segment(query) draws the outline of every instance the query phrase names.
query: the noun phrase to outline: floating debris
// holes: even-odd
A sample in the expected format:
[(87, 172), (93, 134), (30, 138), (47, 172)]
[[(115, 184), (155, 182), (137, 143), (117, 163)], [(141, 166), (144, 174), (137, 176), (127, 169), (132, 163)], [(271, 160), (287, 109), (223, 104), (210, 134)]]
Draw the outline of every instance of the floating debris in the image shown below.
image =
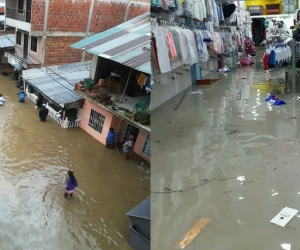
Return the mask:
[(235, 134), (233, 133), (235, 133), (239, 131), (240, 130), (234, 130), (229, 132), (225, 135)]
[(299, 212), (297, 209), (293, 209), (288, 207), (286, 207), (282, 209), (270, 222), (282, 227), (285, 227), (288, 222)]
[(242, 183), (240, 184), (243, 185), (253, 182), (258, 181), (258, 178), (252, 180)]
[(242, 225), (246, 224), (243, 222), (239, 219), (237, 219), (237, 223)]
[(184, 238), (178, 245), (181, 249), (183, 249), (187, 247), (196, 237), (209, 223), (210, 221), (210, 219), (202, 218), (195, 226), (188, 231)]

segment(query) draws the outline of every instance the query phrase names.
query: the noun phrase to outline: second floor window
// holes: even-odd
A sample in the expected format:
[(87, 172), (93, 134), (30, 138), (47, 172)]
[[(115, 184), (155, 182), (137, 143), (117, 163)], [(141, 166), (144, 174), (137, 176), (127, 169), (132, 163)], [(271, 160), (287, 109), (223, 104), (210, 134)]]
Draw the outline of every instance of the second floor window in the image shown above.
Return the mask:
[(21, 32), (18, 31), (16, 35), (16, 41), (17, 45), (21, 45)]
[(36, 52), (37, 52), (37, 39), (38, 41), (37, 37), (31, 37), (31, 51)]
[(24, 0), (18, 0), (18, 11), (19, 13), (23, 13), (24, 4)]

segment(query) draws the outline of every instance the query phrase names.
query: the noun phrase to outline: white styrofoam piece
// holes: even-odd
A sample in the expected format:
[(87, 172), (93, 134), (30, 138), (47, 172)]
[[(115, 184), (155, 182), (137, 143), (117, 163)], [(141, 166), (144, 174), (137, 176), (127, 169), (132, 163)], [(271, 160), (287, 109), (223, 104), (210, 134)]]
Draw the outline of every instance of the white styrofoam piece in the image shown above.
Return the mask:
[(285, 227), (288, 222), (299, 212), (297, 209), (293, 209), (288, 207), (286, 207), (282, 209), (270, 222), (282, 227)]

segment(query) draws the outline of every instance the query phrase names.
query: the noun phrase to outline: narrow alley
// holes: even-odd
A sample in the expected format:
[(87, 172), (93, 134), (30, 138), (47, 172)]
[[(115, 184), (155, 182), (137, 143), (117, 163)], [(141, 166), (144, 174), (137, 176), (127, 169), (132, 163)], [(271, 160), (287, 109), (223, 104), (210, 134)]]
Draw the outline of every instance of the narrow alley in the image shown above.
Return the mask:
[[(129, 250), (133, 249), (127, 244), (130, 221), (125, 214), (149, 196), (149, 170), (137, 166), (141, 164), (135, 158), (125, 162), (116, 150), (110, 150), (79, 128), (75, 129), (63, 129), (53, 120), (49, 117), (46, 123), (39, 122), (38, 111), (34, 109), (34, 104), (29, 100), (25, 103), (19, 103), (17, 95), (18, 90), (15, 86), (15, 82), (8, 77), (0, 75), (0, 92), (6, 100), (6, 105), (0, 108), (0, 195), (2, 199), (0, 205), (0, 219), (1, 223), (0, 236), (0, 249), (24, 250), (45, 249), (60, 249), (71, 250), (76, 249)], [(76, 190), (73, 198), (67, 198), (63, 197), (65, 186), (65, 178), (68, 168), (73, 170), (80, 186)]]
[[(299, 166), (300, 134), (298, 126), (300, 119), (300, 102), (292, 99), (297, 94), (284, 93), (284, 86), (278, 84), (278, 79), (273, 86), (258, 62), (262, 57), (257, 57), (257, 65), (228, 73), (227, 76), (220, 74), (221, 80), (207, 87), (193, 86), (193, 90), (201, 90), (202, 94), (187, 95), (178, 110), (174, 110), (180, 101), (183, 94), (178, 95), (152, 112), (152, 130), (154, 135), (152, 147), (152, 163), (155, 167), (152, 172), (151, 188), (152, 216), (152, 249), (178, 249), (188, 231), (203, 218), (211, 221), (190, 244), (182, 248), (188, 250), (201, 249), (218, 250), (299, 249), (300, 215), (295, 216), (284, 229), (269, 222), (283, 207), (300, 208), (300, 183)], [(276, 107), (265, 101), (269, 93), (275, 94), (288, 104)]]

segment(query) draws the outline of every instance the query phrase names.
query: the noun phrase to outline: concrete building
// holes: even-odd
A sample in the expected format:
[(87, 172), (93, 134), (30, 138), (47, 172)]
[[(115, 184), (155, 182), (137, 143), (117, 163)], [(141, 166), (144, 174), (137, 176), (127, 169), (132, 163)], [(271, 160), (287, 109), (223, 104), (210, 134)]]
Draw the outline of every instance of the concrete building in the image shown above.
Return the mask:
[(83, 51), (74, 51), (69, 46), (95, 33), (102, 32), (128, 20), (140, 15), (150, 10), (150, 3), (146, 0), (138, 0), (134, 1), (128, 0), (118, 0), (110, 2), (95, 0), (76, 1), (72, 0), (6, 0), (6, 14), (5, 21), (8, 28), (12, 27), (16, 29), (16, 48), (13, 54), (7, 53), (6, 57), (11, 57), (11, 61), (19, 63), (22, 67), (26, 69), (39, 67), (44, 65), (48, 66), (65, 64), (85, 60), (91, 60), (91, 55)]

